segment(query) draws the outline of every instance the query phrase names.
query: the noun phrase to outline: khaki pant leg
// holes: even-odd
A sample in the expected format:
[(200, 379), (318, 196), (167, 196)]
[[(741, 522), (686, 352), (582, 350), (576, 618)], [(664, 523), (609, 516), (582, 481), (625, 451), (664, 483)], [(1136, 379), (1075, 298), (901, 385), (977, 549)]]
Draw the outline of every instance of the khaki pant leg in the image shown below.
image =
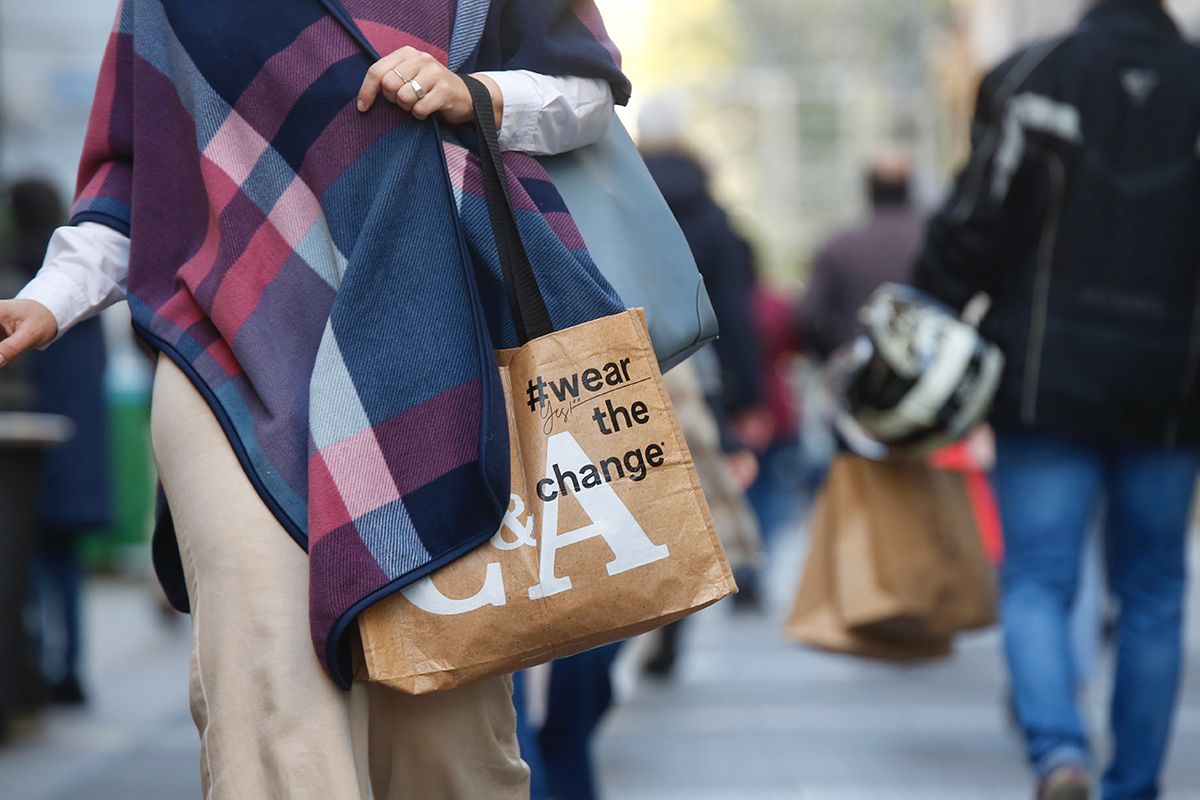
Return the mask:
[(512, 679), (507, 676), (490, 678), (449, 692), (413, 697), (376, 684), (369, 685), (370, 771), (375, 800), (528, 800), (530, 793), (530, 770), (520, 758), (512, 696)]
[(225, 436), (202, 397), (174, 363), (160, 357), (153, 395), (152, 434), (160, 475), (173, 512), (192, 610), (193, 652), (190, 687), (191, 710), (201, 738), (203, 791), (207, 800), (363, 800), (368, 797), (366, 767), (366, 690), (343, 693), (328, 679), (315, 656), (309, 633), (307, 557), (269, 512), (246, 477)]

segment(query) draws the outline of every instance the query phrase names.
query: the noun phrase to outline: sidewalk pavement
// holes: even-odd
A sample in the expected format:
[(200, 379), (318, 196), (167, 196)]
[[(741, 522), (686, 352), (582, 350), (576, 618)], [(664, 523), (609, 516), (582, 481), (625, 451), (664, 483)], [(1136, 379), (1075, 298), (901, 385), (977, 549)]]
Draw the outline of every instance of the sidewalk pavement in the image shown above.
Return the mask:
[[(997, 800), (1027, 800), (1031, 794), (1018, 746), (1007, 723), (998, 636), (993, 632), (968, 637), (952, 660), (920, 667), (896, 667), (816, 653), (788, 644), (779, 631), (798, 573), (799, 536), (782, 547), (771, 576), (766, 614), (736, 612), (725, 603), (695, 618), (684, 634), (684, 651), (675, 680), (665, 684), (639, 679), (628, 655), (618, 674), (623, 703), (606, 722), (596, 751), (608, 800)], [(95, 580), (88, 588), (91, 704), (84, 710), (47, 713), (16, 743), (0, 749), (0, 799), (25, 800), (195, 800), (199, 797), (197, 741), (185, 704), (189, 638), (186, 619), (165, 625), (147, 585)], [(1200, 673), (1194, 670), (1187, 683), (1166, 783), (1168, 800), (1200, 798), (1200, 699)], [(1200, 649), (1200, 592), (1193, 588), (1188, 663), (1194, 666)], [(1090, 691), (1088, 707), (1093, 724), (1103, 720), (1104, 685)]]
[(7, 800), (196, 800), (200, 797), (197, 737), (187, 709), (187, 680), (190, 628), (185, 617), (165, 618), (156, 605), (156, 591), (151, 584), (98, 580), (88, 585), (85, 598), (88, 663), (86, 683), (91, 703), (83, 709), (55, 709), (39, 717), (15, 742), (0, 748), (0, 798)]
[[(667, 685), (641, 680), (607, 721), (599, 746), (606, 797), (617, 800), (1027, 800), (1033, 795), (1021, 748), (1009, 718), (999, 632), (994, 630), (963, 637), (952, 659), (922, 666), (897, 666), (816, 652), (790, 644), (781, 634), (800, 570), (802, 537), (797, 536), (779, 546), (770, 575), (766, 614), (744, 614), (725, 603), (697, 617), (683, 635), (684, 652), (675, 680)], [(1187, 674), (1171, 757), (1165, 779), (1165, 800), (1197, 800), (1200, 790), (1200, 669)], [(1103, 677), (1087, 693), (1085, 714), (1092, 730), (1104, 730), (1111, 663), (1106, 656), (1097, 671)], [(1190, 595), (1187, 666), (1194, 667), (1200, 657), (1200, 584), (1194, 583)], [(1193, 548), (1193, 564), (1200, 564), (1200, 541)]]

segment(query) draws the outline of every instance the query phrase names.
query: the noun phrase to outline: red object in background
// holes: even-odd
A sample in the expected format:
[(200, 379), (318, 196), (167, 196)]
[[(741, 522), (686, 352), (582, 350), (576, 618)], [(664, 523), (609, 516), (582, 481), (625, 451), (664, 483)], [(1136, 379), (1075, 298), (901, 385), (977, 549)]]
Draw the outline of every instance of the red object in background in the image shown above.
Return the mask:
[(936, 468), (961, 472), (964, 476), (970, 501), (986, 554), (993, 565), (999, 566), (1003, 559), (1004, 550), (1001, 520), (997, 501), (986, 471), (978, 462), (969, 442), (962, 442), (939, 450), (930, 457), (930, 464)]
[(751, 309), (761, 347), (764, 373), (764, 388), (768, 407), (774, 422), (774, 439), (779, 440), (794, 441), (798, 435), (799, 415), (792, 389), (786, 376), (791, 366), (791, 357), (802, 349), (795, 327), (795, 301), (783, 293), (761, 283), (755, 287), (751, 299)]

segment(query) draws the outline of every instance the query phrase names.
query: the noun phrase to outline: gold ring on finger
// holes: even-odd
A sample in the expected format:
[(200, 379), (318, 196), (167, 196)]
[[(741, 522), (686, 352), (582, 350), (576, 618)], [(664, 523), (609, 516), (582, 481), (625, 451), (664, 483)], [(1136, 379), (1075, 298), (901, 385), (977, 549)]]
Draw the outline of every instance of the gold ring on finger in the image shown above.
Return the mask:
[(399, 72), (398, 67), (393, 67), (391, 71), (402, 81), (402, 86), (410, 81), (406, 78)]

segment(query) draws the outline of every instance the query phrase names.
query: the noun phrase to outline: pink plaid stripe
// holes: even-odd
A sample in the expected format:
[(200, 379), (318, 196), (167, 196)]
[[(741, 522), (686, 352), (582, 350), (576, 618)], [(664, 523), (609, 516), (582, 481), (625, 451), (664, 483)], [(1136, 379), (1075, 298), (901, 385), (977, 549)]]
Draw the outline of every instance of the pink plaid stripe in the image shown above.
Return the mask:
[(171, 340), (173, 344), (178, 344), (178, 336), (196, 324), (207, 319), (207, 313), (196, 301), (192, 294), (186, 287), (182, 287), (162, 306), (159, 312), (161, 316), (168, 320), (176, 330), (177, 335)]
[(189, 297), (194, 297), (205, 279), (210, 273), (219, 255), (222, 243), (219, 219), (215, 212), (211, 212), (204, 240), (199, 248), (185, 263), (179, 270), (178, 281), (187, 289)]
[(103, 189), (116, 163), (108, 160), (96, 171), (78, 191), (76, 200), (72, 205), (72, 215), (97, 197), (103, 196)]
[(397, 29), (390, 25), (356, 18), (356, 23), (378, 53), (384, 56), (388, 55), (403, 47), (408, 46), (428, 53), (433, 56), (444, 65), (448, 58), (446, 51), (412, 34)]
[[(309, 26), (286, 48), (269, 59), (235, 104), (235, 111), (263, 136), (268, 140), (273, 139), (302, 94), (335, 63), (359, 53), (360, 48), (334, 18), (326, 16)], [(286, 81), (281, 81), (281, 76), (286, 76)]]
[(297, 176), (280, 197), (268, 217), (271, 223), (292, 248), (296, 248), (305, 237), (310, 229), (323, 215), (319, 200), (309, 187)]
[(576, 0), (573, 9), (576, 16), (597, 41), (603, 46), (612, 59), (614, 64), (620, 67), (622, 62), (622, 57), (618, 48), (608, 35), (601, 15), (593, 0)]
[(233, 377), (244, 372), (237, 358), (225, 340), (218, 339), (206, 348), (205, 355), (209, 356), (226, 377)]
[[(451, 183), (455, 190), (481, 197), (486, 196), (478, 157), (460, 146), (445, 141), (443, 147), (446, 157)], [(518, 153), (508, 153), (504, 161), (509, 169), (509, 189), (514, 209), (537, 212), (537, 205), (520, 183), (519, 178), (529, 178), (550, 182), (549, 176), (535, 159)], [(573, 250), (585, 248), (586, 242), (570, 214), (561, 212), (550, 212), (543, 215), (552, 230), (565, 247)]]
[(232, 341), (238, 332), (257, 307), (267, 286), (271, 283), (292, 253), (291, 246), (269, 222), (262, 225), (251, 239), (245, 250), (224, 275), (213, 302), (212, 320), (228, 339)]
[(215, 215), (220, 215), (240, 190), (238, 185), (221, 166), (211, 159), (202, 157), (200, 162), (202, 176), (208, 196), (209, 204)]
[(401, 496), (415, 491), (478, 457), (480, 420), (472, 411), (481, 404), (482, 382), (474, 380), (447, 390), (376, 426), (377, 439), (387, 451), (392, 474)]
[(310, 458), (308, 473), (309, 501), (309, 537), (310, 548), (331, 532), (351, 523), (352, 519), (342, 500), (342, 496), (326, 463), (321, 454), (317, 453)]
[(268, 141), (236, 111), (231, 111), (228, 117), (216, 134), (205, 148), (203, 155), (223, 170), (237, 186), (245, 183), (258, 161), (269, 147)]
[(300, 176), (319, 198), (357, 159), (384, 136), (394, 132), (399, 125), (411, 123), (412, 118), (393, 104), (379, 102), (366, 114), (358, 112), (354, 104), (350, 102), (324, 130), (313, 144), (299, 171)]
[(380, 447), (374, 430), (365, 430), (347, 440), (323, 450), (320, 455), (329, 470), (344, 505), (353, 519), (357, 519), (400, 498), (400, 494), (389, 469), (387, 461)]
[(573, 218), (568, 212), (548, 212), (544, 216), (550, 227), (565, 247), (574, 250), (586, 248), (586, 243)]
[[(444, 141), (443, 146), (450, 169), (451, 182), (455, 190), (463, 191), (479, 197), (485, 196), (482, 174), (477, 156), (467, 151), (461, 146)], [(529, 196), (515, 181), (516, 175), (510, 172), (509, 179), (510, 193), (514, 209), (519, 210), (536, 211), (537, 207)], [(510, 162), (511, 157), (505, 159), (506, 167)]]

